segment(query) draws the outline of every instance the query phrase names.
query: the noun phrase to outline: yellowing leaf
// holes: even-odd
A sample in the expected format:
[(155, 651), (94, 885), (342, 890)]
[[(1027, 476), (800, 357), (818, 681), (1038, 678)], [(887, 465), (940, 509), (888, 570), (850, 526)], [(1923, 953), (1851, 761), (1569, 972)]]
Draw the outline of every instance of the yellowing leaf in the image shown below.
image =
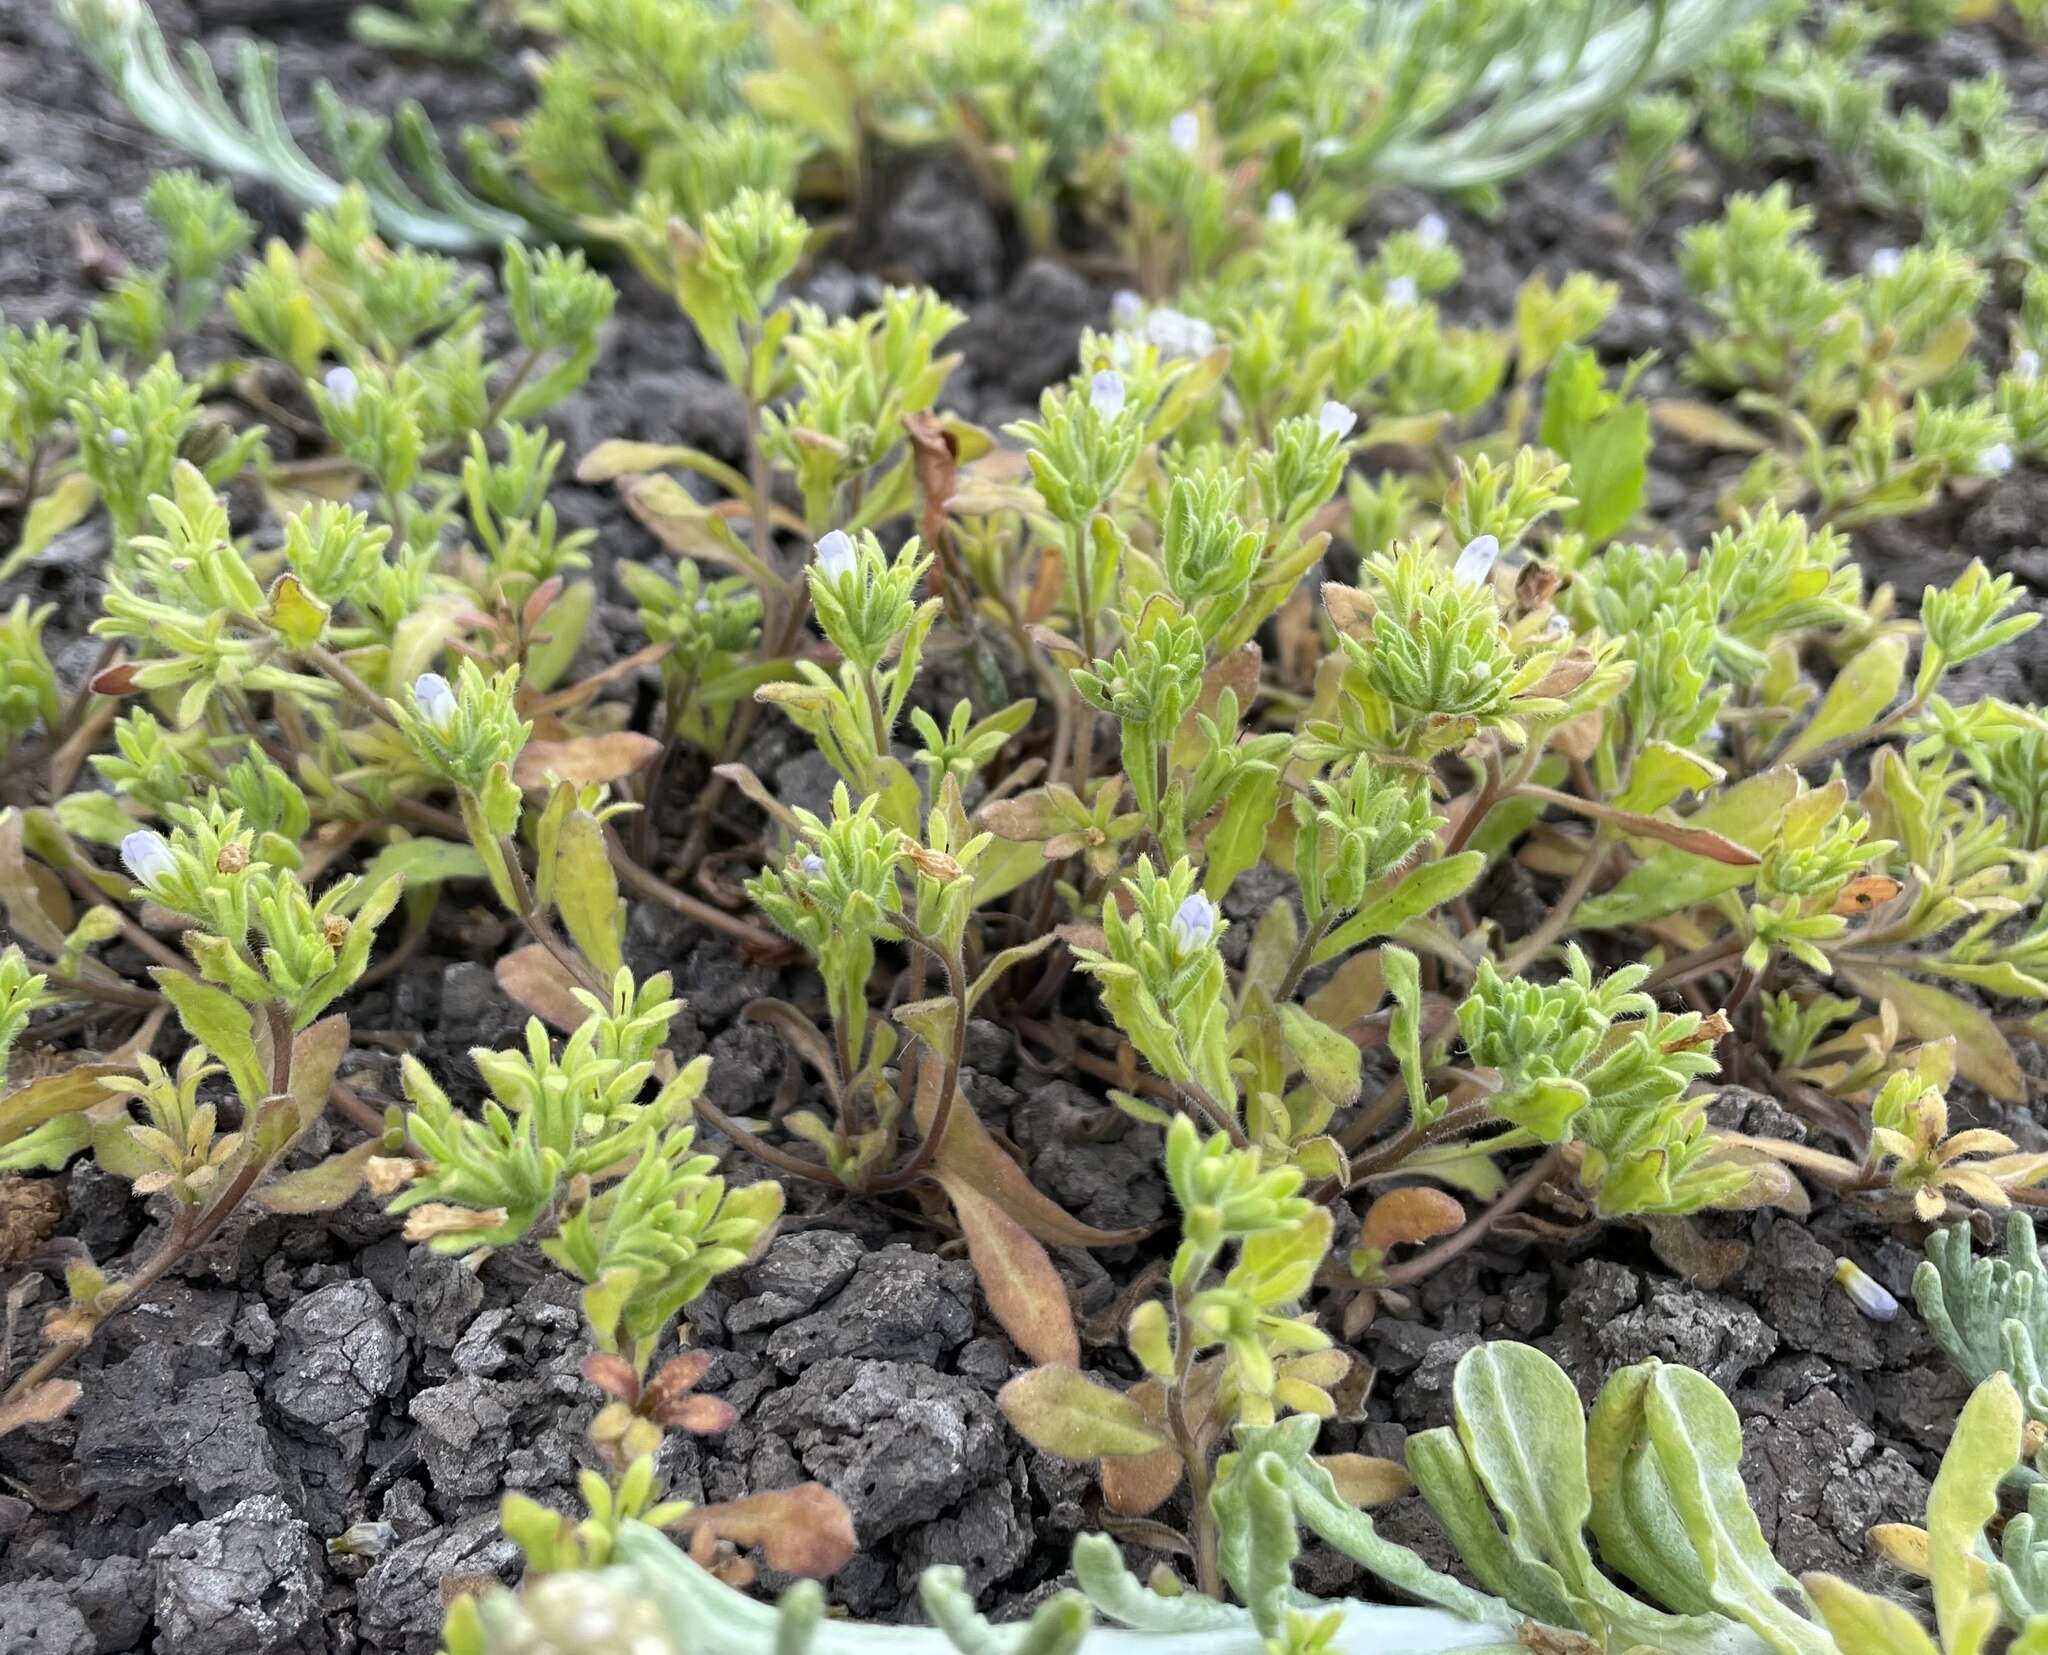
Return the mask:
[(1378, 1198), (1365, 1215), (1360, 1238), (1367, 1245), (1383, 1252), (1397, 1245), (1410, 1244), (1453, 1233), (1464, 1225), (1467, 1216), (1461, 1203), (1443, 1192), (1427, 1186), (1411, 1186), (1390, 1192)]
[(81, 472), (73, 472), (36, 499), (26, 514), (21, 539), (0, 564), (0, 580), (11, 578), (20, 568), (49, 546), (54, 539), (83, 520), (97, 502), (97, 488), (91, 478)]
[(1150, 1454), (1170, 1444), (1130, 1398), (1087, 1377), (1071, 1366), (1055, 1365), (1033, 1369), (1009, 1381), (998, 1394), (997, 1402), (1006, 1419), (1033, 1445), (1064, 1458), (1082, 1460), (1106, 1456)]
[(518, 756), (512, 775), (521, 788), (536, 789), (554, 781), (577, 785), (612, 784), (643, 769), (660, 750), (660, 743), (648, 735), (630, 731), (616, 731), (601, 735), (578, 737), (562, 741), (529, 740)]
[(554, 894), (557, 907), (574, 943), (608, 983), (622, 966), (623, 916), (616, 876), (611, 864), (602, 825), (586, 810), (572, 810), (563, 822), (557, 840)]
[(1907, 652), (1906, 639), (1889, 633), (1868, 644), (1836, 676), (1810, 722), (1781, 754), (1784, 762), (1797, 763), (1837, 741), (1866, 732), (1890, 706), (1902, 683)]
[(983, 1196), (965, 1180), (942, 1172), (937, 1179), (950, 1199), (992, 1313), (1021, 1351), (1038, 1363), (1079, 1365), (1079, 1343), (1065, 1286), (1041, 1244), (996, 1203)]
[(1843, 970), (1842, 977), (1871, 1000), (1890, 1002), (1903, 1026), (1923, 1042), (1954, 1036), (1957, 1069), (1966, 1079), (2001, 1101), (2017, 1103), (2026, 1097), (2026, 1078), (2008, 1042), (1985, 1010), (1944, 989), (1891, 971), (1849, 967)]

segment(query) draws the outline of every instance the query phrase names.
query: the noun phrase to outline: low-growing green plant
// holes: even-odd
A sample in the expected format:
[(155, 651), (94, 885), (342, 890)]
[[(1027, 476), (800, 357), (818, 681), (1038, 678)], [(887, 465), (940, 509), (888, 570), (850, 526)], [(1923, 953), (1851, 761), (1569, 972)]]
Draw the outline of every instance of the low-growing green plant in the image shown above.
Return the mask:
[[(1409, 1467), (1477, 1592), (1381, 1536), (1310, 1449), (1315, 1425), (1309, 1417), (1241, 1429), (1211, 1498), (1230, 1603), (1215, 1594), (1148, 1587), (1129, 1573), (1106, 1536), (1076, 1542), (1073, 1589), (1042, 1606), (1027, 1628), (994, 1629), (974, 1614), (955, 1569), (927, 1570), (920, 1591), (934, 1630), (889, 1633), (919, 1648), (1102, 1652), (1176, 1648), (1197, 1637), (1208, 1650), (1302, 1654), (1353, 1646), (1420, 1655), (1456, 1650), (1622, 1648), (1744, 1655), (1965, 1655), (2010, 1632), (2014, 1649), (2036, 1648), (2048, 1629), (2034, 1595), (2038, 1582), (2031, 1516), (2007, 1524), (1995, 1561), (1984, 1557), (2000, 1480), (2023, 1452), (2020, 1399), (2003, 1376), (1982, 1383), (1963, 1410), (1929, 1497), (1926, 1527), (1886, 1533), (1932, 1582), (1934, 1629), (1907, 1607), (1820, 1572), (1794, 1578), (1769, 1550), (1740, 1481), (1741, 1428), (1732, 1403), (1699, 1372), (1650, 1361), (1612, 1375), (1588, 1416), (1567, 1376), (1534, 1348), (1498, 1342), (1461, 1357), (1452, 1389), (1453, 1425), (1410, 1438)], [(714, 1626), (734, 1651), (855, 1648), (868, 1632), (824, 1619), (816, 1587), (800, 1585), (774, 1607), (741, 1600), (648, 1528), (624, 1526), (610, 1571), (545, 1572), (517, 1598), (501, 1589), (462, 1604), (450, 1622), (449, 1655), (506, 1647), (569, 1649), (572, 1624), (654, 1652), (685, 1650)], [(1428, 1609), (1309, 1599), (1291, 1587), (1302, 1528)], [(1096, 1612), (1132, 1630), (1094, 1631)]]

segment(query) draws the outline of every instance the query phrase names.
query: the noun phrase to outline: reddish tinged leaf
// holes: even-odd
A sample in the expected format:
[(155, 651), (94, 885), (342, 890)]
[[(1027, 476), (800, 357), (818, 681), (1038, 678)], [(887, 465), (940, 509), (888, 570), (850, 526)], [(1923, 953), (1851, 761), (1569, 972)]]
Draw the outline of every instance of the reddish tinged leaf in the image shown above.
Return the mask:
[(1852, 879), (1844, 886), (1834, 902), (1832, 912), (1837, 915), (1850, 916), (1868, 913), (1897, 897), (1904, 888), (1901, 881), (1888, 875), (1866, 874)]
[(1082, 1460), (1114, 1456), (1148, 1455), (1170, 1445), (1164, 1430), (1147, 1417), (1140, 1404), (1127, 1394), (1113, 1389), (1064, 1364), (1033, 1368), (1009, 1381), (997, 1395), (998, 1406), (1012, 1425), (1035, 1446), (1063, 1458)]
[(694, 1537), (708, 1535), (744, 1547), (759, 1547), (769, 1568), (818, 1580), (830, 1575), (850, 1559), (858, 1546), (851, 1514), (837, 1495), (815, 1481), (791, 1489), (753, 1495), (734, 1501), (691, 1509), (677, 1526)]
[(717, 1435), (731, 1429), (739, 1419), (737, 1408), (722, 1399), (698, 1394), (685, 1394), (648, 1415), (658, 1425), (700, 1436)]
[(637, 1401), (640, 1389), (638, 1379), (630, 1363), (616, 1354), (599, 1352), (587, 1355), (580, 1366), (585, 1378), (608, 1394), (631, 1405)]
[(1424, 1185), (1398, 1189), (1376, 1199), (1363, 1220), (1361, 1241), (1383, 1253), (1394, 1246), (1415, 1243), (1456, 1232), (1467, 1221), (1463, 1205), (1445, 1192)]
[(566, 970), (544, 945), (534, 943), (511, 952), (499, 960), (493, 972), (501, 989), (524, 1009), (565, 1033), (579, 1027), (587, 1013), (572, 995), (573, 984)]
[(0, 1437), (25, 1426), (50, 1423), (60, 1418), (74, 1406), (82, 1394), (82, 1387), (76, 1380), (52, 1378), (25, 1395), (0, 1408)]
[[(996, 1143), (970, 1106), (961, 1098), (950, 1113), (946, 1133), (936, 1154), (937, 1171), (954, 1175), (998, 1205), (1031, 1234), (1050, 1245), (1088, 1247), (1126, 1245), (1142, 1239), (1151, 1232), (1144, 1228), (1109, 1232), (1075, 1219), (1033, 1186), (1022, 1169)], [(914, 1107), (920, 1127), (929, 1131), (935, 1116), (940, 1080), (936, 1065), (922, 1065)]]
[(1022, 1352), (1041, 1364), (1062, 1363), (1079, 1366), (1079, 1341), (1065, 1287), (1043, 1246), (1014, 1218), (964, 1180), (941, 1171), (937, 1180), (950, 1198), (993, 1315)]
[[(1156, 1509), (1177, 1490), (1185, 1474), (1185, 1465), (1178, 1452), (1170, 1448), (1137, 1455), (1111, 1456), (1098, 1461), (1099, 1479), (1108, 1508), (1122, 1516), (1142, 1517)], [(1164, 1431), (1165, 1421), (1164, 1395), (1159, 1381), (1147, 1379), (1126, 1394), (1150, 1423)]]
[(137, 678), (139, 663), (121, 662), (108, 667), (93, 675), (90, 681), (90, 688), (94, 694), (112, 698), (123, 697), (135, 693), (138, 688)]
[(557, 780), (577, 785), (612, 784), (639, 771), (652, 761), (662, 745), (652, 737), (634, 731), (616, 731), (601, 735), (578, 737), (558, 742), (530, 740), (520, 753), (513, 770), (514, 779), (522, 788), (535, 789)]

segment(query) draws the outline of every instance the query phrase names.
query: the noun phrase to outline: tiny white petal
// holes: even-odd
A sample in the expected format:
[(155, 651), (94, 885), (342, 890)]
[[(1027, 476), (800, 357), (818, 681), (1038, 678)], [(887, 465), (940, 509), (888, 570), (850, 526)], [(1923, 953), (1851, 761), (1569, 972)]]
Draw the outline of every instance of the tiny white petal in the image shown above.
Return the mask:
[(120, 853), (123, 864), (139, 884), (148, 888), (175, 869), (175, 861), (167, 843), (161, 835), (151, 830), (137, 830), (125, 835), (121, 843)]
[(2011, 365), (2012, 376), (2030, 384), (2040, 375), (2041, 359), (2038, 353), (2031, 349), (2024, 349), (2016, 354)]
[(1122, 412), (1126, 401), (1126, 390), (1122, 375), (1113, 370), (1105, 369), (1095, 373), (1090, 383), (1090, 402), (1095, 411), (1104, 418), (1113, 420)]
[(695, 601), (694, 612), (701, 615), (710, 613), (712, 608), (710, 600), (705, 597), (700, 597)]
[(111, 446), (117, 450), (124, 450), (131, 440), (129, 432), (125, 428), (115, 427), (108, 432), (108, 440)]
[(1357, 425), (1357, 414), (1353, 409), (1341, 403), (1332, 400), (1324, 402), (1319, 413), (1319, 429), (1324, 436), (1342, 440), (1348, 437)]
[(434, 727), (445, 730), (454, 722), (458, 711), (457, 698), (448, 681), (439, 674), (429, 672), (419, 675), (413, 686), (414, 700), (421, 714)]
[(347, 366), (338, 366), (329, 370), (324, 377), (324, 383), (332, 399), (343, 409), (352, 409), (356, 401), (359, 389), (358, 377)]
[(1896, 1318), (1900, 1307), (1898, 1301), (1888, 1290), (1848, 1258), (1838, 1258), (1835, 1279), (1846, 1295), (1867, 1318), (1881, 1322), (1889, 1322)]
[(1467, 544), (1456, 559), (1452, 570), (1454, 578), (1476, 584), (1483, 584), (1487, 579), (1500, 552), (1499, 542), (1493, 534), (1482, 534)]
[(1980, 473), (1989, 476), (2001, 476), (2011, 472), (2015, 463), (2014, 453), (2009, 444), (2001, 442), (1992, 445), (1983, 450), (1978, 457), (1977, 466)]
[(1193, 154), (1200, 140), (1200, 123), (1198, 115), (1192, 111), (1184, 111), (1173, 118), (1169, 127), (1169, 137), (1175, 148), (1185, 154)]
[(1142, 317), (1144, 307), (1142, 296), (1133, 289), (1118, 289), (1111, 297), (1109, 311), (1111, 322), (1119, 328), (1127, 329), (1136, 326)]
[(1286, 222), (1295, 219), (1297, 212), (1297, 202), (1290, 192), (1282, 190), (1273, 193), (1268, 200), (1266, 210), (1267, 220), (1274, 222)]
[(1881, 247), (1872, 253), (1868, 262), (1869, 273), (1874, 277), (1885, 278), (1896, 274), (1901, 267), (1902, 255), (1898, 247)]
[(1726, 731), (1720, 723), (1714, 722), (1705, 727), (1702, 732), (1702, 739), (1715, 745), (1720, 745), (1725, 741)]
[(1207, 944), (1215, 932), (1218, 916), (1214, 905), (1205, 893), (1198, 890), (1192, 893), (1180, 904), (1169, 926), (1173, 941), (1182, 952), (1188, 952)]
[(806, 875), (812, 877), (821, 876), (825, 870), (825, 865), (821, 857), (814, 852), (806, 854), (801, 860), (800, 869)]
[(1552, 638), (1560, 639), (1570, 634), (1572, 629), (1569, 619), (1561, 613), (1553, 613), (1546, 624), (1546, 634)]
[(1418, 288), (1413, 276), (1397, 275), (1387, 280), (1384, 290), (1384, 298), (1388, 304), (1401, 307), (1412, 306), (1418, 299)]
[(1441, 215), (1431, 212), (1424, 215), (1415, 226), (1414, 233), (1424, 246), (1432, 249), (1443, 246), (1448, 238), (1448, 225)]
[(817, 564), (827, 579), (836, 581), (853, 572), (857, 563), (857, 552), (853, 541), (844, 531), (835, 529), (830, 531), (814, 544)]
[(1205, 356), (1216, 348), (1217, 339), (1214, 329), (1206, 322), (1169, 307), (1162, 307), (1152, 311), (1146, 316), (1143, 330), (1145, 338), (1169, 358)]

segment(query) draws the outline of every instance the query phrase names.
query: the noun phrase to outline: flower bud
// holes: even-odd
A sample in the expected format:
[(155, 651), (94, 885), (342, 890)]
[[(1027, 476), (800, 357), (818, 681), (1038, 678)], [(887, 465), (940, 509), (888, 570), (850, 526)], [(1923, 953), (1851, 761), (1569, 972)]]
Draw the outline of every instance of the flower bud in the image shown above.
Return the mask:
[(1893, 1295), (1852, 1261), (1846, 1258), (1838, 1258), (1835, 1279), (1845, 1294), (1864, 1316), (1877, 1322), (1890, 1322), (1897, 1316), (1900, 1306)]
[(1143, 316), (1144, 304), (1141, 295), (1132, 289), (1119, 289), (1111, 296), (1109, 312), (1111, 322), (1120, 329), (1128, 329), (1135, 326)]
[(1216, 908), (1206, 894), (1198, 890), (1192, 893), (1181, 903), (1170, 924), (1170, 933), (1177, 949), (1185, 954), (1207, 945), (1215, 933), (1218, 917)]
[(1275, 192), (1269, 197), (1266, 208), (1266, 217), (1271, 222), (1287, 222), (1295, 219), (1297, 212), (1297, 205), (1294, 196), (1289, 192), (1283, 190)]
[(1114, 420), (1124, 409), (1126, 398), (1125, 385), (1122, 376), (1113, 370), (1104, 369), (1096, 373), (1090, 383), (1090, 402), (1095, 411), (1107, 420)]
[(1415, 225), (1414, 233), (1423, 246), (1433, 249), (1443, 246), (1448, 238), (1448, 228), (1445, 220), (1437, 213), (1426, 213)]
[(816, 852), (805, 854), (799, 865), (801, 871), (808, 877), (821, 877), (825, 871), (825, 865), (822, 858)]
[(216, 871), (222, 874), (229, 875), (242, 871), (249, 865), (250, 855), (247, 846), (237, 839), (223, 844), (216, 858)]
[(125, 428), (115, 427), (108, 431), (108, 441), (115, 450), (125, 450), (131, 440), (129, 432)]
[(126, 835), (121, 842), (120, 853), (122, 862), (139, 885), (151, 887), (174, 871), (176, 863), (167, 842), (160, 834), (150, 830), (137, 830)]
[(1453, 578), (1475, 584), (1485, 584), (1500, 551), (1498, 538), (1491, 534), (1482, 534), (1464, 546), (1453, 567)]
[(1184, 154), (1193, 154), (1199, 143), (1201, 131), (1199, 117), (1194, 111), (1184, 111), (1173, 118), (1169, 126), (1169, 137), (1174, 147)]
[(416, 706), (428, 723), (437, 729), (445, 731), (454, 723), (458, 712), (457, 698), (447, 680), (439, 674), (428, 672), (420, 675), (414, 682), (413, 693)]
[(344, 410), (351, 410), (356, 403), (359, 387), (357, 376), (347, 366), (336, 366), (328, 371), (324, 377), (324, 385), (335, 403)]
[(815, 550), (818, 567), (827, 579), (836, 582), (854, 571), (857, 561), (856, 549), (852, 540), (844, 531), (835, 529), (829, 532), (816, 543)]

